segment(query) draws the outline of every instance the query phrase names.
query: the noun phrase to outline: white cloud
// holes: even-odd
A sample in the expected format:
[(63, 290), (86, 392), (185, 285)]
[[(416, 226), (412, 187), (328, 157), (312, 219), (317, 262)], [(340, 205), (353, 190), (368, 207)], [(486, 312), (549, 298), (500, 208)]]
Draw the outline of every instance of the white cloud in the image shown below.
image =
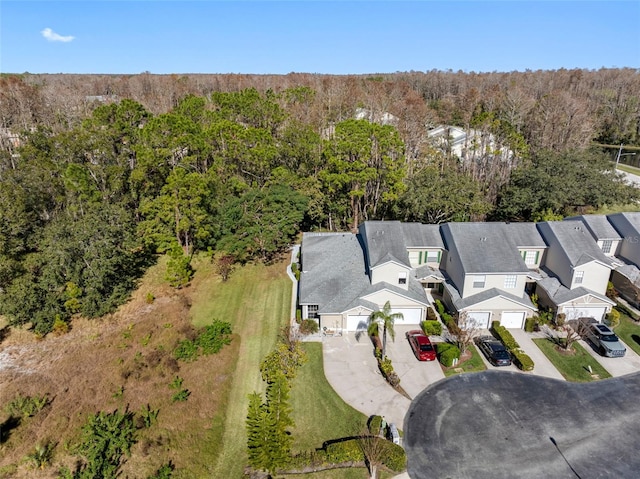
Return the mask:
[(40, 32), (46, 40), (53, 42), (71, 42), (76, 37), (72, 36), (62, 36), (55, 32), (50, 28), (46, 28)]

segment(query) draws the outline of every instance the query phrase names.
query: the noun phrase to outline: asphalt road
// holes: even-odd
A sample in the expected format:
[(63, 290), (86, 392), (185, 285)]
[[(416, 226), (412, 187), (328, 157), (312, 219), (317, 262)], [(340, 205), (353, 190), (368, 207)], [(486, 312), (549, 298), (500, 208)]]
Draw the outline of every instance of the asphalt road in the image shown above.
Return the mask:
[(545, 478), (564, 479), (637, 478), (640, 470), (640, 409), (637, 402), (640, 397), (640, 373), (586, 384), (578, 384), (542, 377), (502, 371), (489, 371), (481, 373), (458, 375), (430, 386), (414, 400), (405, 419), (404, 442), (408, 457), (408, 473), (412, 479), (534, 479)]

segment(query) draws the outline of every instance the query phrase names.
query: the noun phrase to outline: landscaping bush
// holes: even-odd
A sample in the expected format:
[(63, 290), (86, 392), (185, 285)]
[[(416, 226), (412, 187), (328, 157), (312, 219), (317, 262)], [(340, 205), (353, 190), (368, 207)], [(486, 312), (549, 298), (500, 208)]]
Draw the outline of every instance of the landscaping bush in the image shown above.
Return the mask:
[(378, 415), (374, 415), (369, 419), (368, 428), (370, 434), (376, 435), (380, 434), (380, 431), (382, 423), (382, 417)]
[(445, 309), (443, 303), (439, 300), (435, 300), (435, 302), (434, 303), (438, 312), (441, 316), (445, 313)]
[(536, 320), (537, 322), (537, 317), (528, 317), (530, 318), (526, 318), (524, 328), (526, 332), (533, 332), (535, 328)]
[(556, 315), (555, 322), (556, 327), (562, 327), (565, 323), (566, 318), (566, 314), (562, 313), (560, 313)]
[(433, 308), (429, 307), (427, 309), (427, 321), (437, 321), (437, 317)]
[(380, 358), (378, 361), (379, 368), (385, 378), (393, 388), (394, 387), (398, 386), (400, 382), (400, 378), (395, 372), (392, 365), (390, 358), (387, 357), (382, 360)]
[(617, 309), (612, 309), (612, 311), (606, 315), (606, 321), (610, 327), (614, 328), (619, 324), (620, 320), (620, 313)]
[(442, 325), (439, 321), (435, 320), (422, 321), (421, 326), (425, 334), (429, 336), (433, 335), (436, 336), (440, 336), (442, 333)]
[(497, 335), (498, 339), (503, 343), (508, 350), (513, 350), (521, 348), (509, 331), (497, 321), (492, 322), (492, 328), (493, 332)]
[(319, 327), (318, 322), (312, 319), (306, 319), (301, 321), (300, 326), (300, 331), (303, 335), (314, 334), (318, 332), (319, 331)]
[(617, 304), (616, 308), (620, 311), (624, 313), (632, 319), (632, 320), (636, 321), (640, 320), (636, 314), (623, 304), (619, 302), (617, 302)]
[(516, 349), (510, 351), (514, 359), (514, 364), (521, 370), (526, 371), (530, 371), (534, 369), (534, 363), (532, 359), (525, 353), (520, 349)]
[(326, 444), (323, 448), (326, 452), (326, 460), (332, 463), (339, 463), (353, 461), (364, 461), (364, 456), (358, 439), (353, 438), (343, 441)]
[(606, 296), (611, 299), (615, 300), (618, 296), (618, 294), (612, 282), (608, 282), (606, 292)]
[(445, 367), (449, 367), (453, 366), (454, 359), (459, 359), (461, 354), (460, 349), (456, 345), (449, 343), (436, 343), (436, 350), (438, 359)]
[(297, 281), (298, 280), (299, 282), (300, 278), (300, 272), (298, 263), (292, 263), (291, 265), (291, 269)]
[(441, 316), (443, 321), (447, 327), (447, 328), (451, 329), (455, 329), (456, 325), (453, 316), (448, 313), (445, 312), (441, 314)]
[(401, 446), (388, 441), (385, 449), (385, 453), (382, 462), (385, 466), (394, 472), (400, 472), (405, 470), (406, 466), (406, 455), (405, 450)]

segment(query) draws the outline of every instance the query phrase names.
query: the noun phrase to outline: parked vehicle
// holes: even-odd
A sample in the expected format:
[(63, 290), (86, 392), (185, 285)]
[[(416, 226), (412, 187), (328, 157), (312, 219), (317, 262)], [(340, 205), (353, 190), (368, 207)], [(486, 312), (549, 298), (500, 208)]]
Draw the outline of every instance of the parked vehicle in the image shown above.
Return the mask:
[(511, 357), (505, 346), (498, 340), (490, 336), (482, 336), (476, 339), (476, 345), (485, 356), (489, 362), (495, 366), (507, 366), (511, 365)]
[(591, 342), (599, 353), (606, 357), (623, 357), (626, 353), (626, 348), (613, 331), (607, 326), (598, 322), (593, 318), (580, 318), (578, 321), (580, 333), (583, 338)]
[(400, 438), (398, 430), (395, 424), (394, 423), (390, 423), (388, 429), (388, 431), (387, 438), (395, 444), (400, 444)]
[(406, 333), (406, 337), (417, 359), (421, 361), (431, 361), (436, 360), (436, 351), (428, 336), (424, 334), (421, 330), (411, 330)]

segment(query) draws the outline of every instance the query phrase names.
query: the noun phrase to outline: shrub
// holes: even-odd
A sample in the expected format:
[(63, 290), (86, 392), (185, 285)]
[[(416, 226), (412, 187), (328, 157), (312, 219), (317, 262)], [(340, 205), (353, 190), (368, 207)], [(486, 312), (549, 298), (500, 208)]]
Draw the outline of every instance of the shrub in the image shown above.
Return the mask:
[(317, 322), (313, 319), (306, 319), (301, 321), (300, 326), (300, 332), (305, 335), (318, 333), (317, 332), (319, 331), (319, 326)]
[(436, 350), (438, 359), (445, 367), (449, 367), (453, 366), (454, 360), (460, 359), (460, 349), (456, 345), (449, 343), (436, 343)]
[(606, 296), (611, 299), (615, 300), (618, 296), (618, 294), (612, 282), (608, 282), (606, 292)]
[(297, 308), (296, 311), (296, 321), (299, 325), (301, 323), (302, 319), (302, 312), (300, 308)]
[(65, 334), (69, 332), (70, 328), (69, 323), (60, 317), (61, 316), (57, 314), (52, 327), (52, 331), (55, 335), (60, 336)]
[(360, 461), (364, 461), (364, 456), (359, 442), (357, 438), (332, 443), (326, 444), (323, 448), (326, 452), (326, 460), (332, 463), (339, 463), (353, 461), (359, 462)]
[(151, 304), (155, 301), (155, 297), (153, 293), (152, 292), (148, 292), (146, 296), (145, 300), (147, 304)]
[(532, 359), (525, 353), (520, 349), (516, 349), (510, 351), (514, 359), (515, 365), (521, 370), (526, 371), (530, 371), (534, 369), (534, 363)]
[(404, 449), (399, 445), (393, 443), (387, 440), (384, 456), (382, 462), (386, 467), (395, 472), (400, 472), (406, 469), (406, 454)]
[(217, 320), (214, 320), (211, 324), (202, 329), (196, 338), (192, 341), (187, 339), (179, 342), (174, 352), (174, 357), (179, 360), (190, 361), (196, 360), (198, 356), (214, 354), (220, 351), (223, 346), (231, 343), (231, 327), (229, 323)]
[(370, 434), (377, 435), (381, 432), (380, 431), (382, 423), (382, 417), (378, 415), (375, 415), (370, 417), (368, 424), (368, 429)]
[(6, 407), (7, 412), (13, 416), (16, 417), (26, 418), (34, 416), (50, 403), (50, 399), (45, 395), (41, 396), (19, 396), (12, 400)]
[(509, 331), (497, 321), (492, 322), (492, 329), (498, 338), (505, 346), (509, 350), (513, 350), (521, 348)]
[(300, 278), (300, 272), (298, 263), (292, 263), (291, 265), (291, 269), (297, 281), (298, 280), (299, 282)]
[(400, 384), (400, 378), (395, 372), (392, 365), (390, 358), (386, 357), (386, 358), (378, 360), (379, 368), (385, 378), (393, 388)]
[(562, 313), (558, 313), (560, 314), (557, 314), (555, 319), (555, 323), (557, 327), (562, 327), (565, 323), (566, 318), (566, 314)]
[(426, 335), (430, 335), (439, 336), (442, 334), (442, 325), (439, 321), (435, 320), (422, 321), (421, 325), (423, 330)]
[(428, 307), (427, 310), (427, 321), (436, 321), (437, 319), (437, 317), (434, 310), (430, 307)]
[(443, 303), (439, 300), (435, 300), (435, 302), (434, 303), (438, 312), (441, 316), (445, 313), (445, 308)]
[(612, 309), (612, 311), (606, 315), (606, 320), (607, 324), (613, 328), (614, 328), (619, 324), (620, 320), (620, 313), (617, 309)]
[(528, 317), (530, 318), (526, 318), (524, 328), (526, 332), (533, 332), (535, 328), (535, 324), (537, 320), (537, 317)]
[(455, 329), (456, 326), (453, 316), (448, 313), (444, 312), (441, 315), (443, 321), (447, 327), (447, 328), (451, 329)]

